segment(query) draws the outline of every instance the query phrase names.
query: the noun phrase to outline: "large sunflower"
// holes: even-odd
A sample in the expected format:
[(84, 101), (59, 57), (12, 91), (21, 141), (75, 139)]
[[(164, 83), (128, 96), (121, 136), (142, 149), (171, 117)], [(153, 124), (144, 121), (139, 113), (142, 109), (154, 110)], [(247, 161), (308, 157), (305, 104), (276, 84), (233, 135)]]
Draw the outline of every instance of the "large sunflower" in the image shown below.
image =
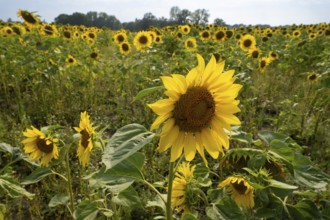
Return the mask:
[(193, 175), (195, 168), (195, 166), (190, 167), (190, 164), (184, 162), (178, 166), (177, 172), (175, 173), (175, 177), (173, 181), (171, 200), (171, 205), (173, 209), (176, 208), (178, 212), (182, 211), (187, 212), (191, 211), (191, 209), (194, 203), (196, 203), (196, 198), (194, 199), (190, 197), (194, 197), (195, 193), (193, 191), (194, 186)]
[(204, 148), (213, 158), (217, 158), (223, 151), (222, 147), (228, 149), (229, 145), (228, 137), (224, 130), (230, 130), (230, 124), (239, 125), (240, 121), (234, 114), (241, 110), (237, 107), (239, 101), (235, 100), (242, 85), (234, 84), (235, 78), (233, 78), (234, 70), (223, 72), (225, 62), (217, 63), (213, 55), (205, 68), (204, 58), (197, 54), (198, 66), (189, 71), (186, 77), (180, 74), (176, 74), (161, 77), (164, 85), (167, 90), (165, 93), (169, 98), (161, 100), (148, 105), (158, 116), (151, 126), (151, 130), (157, 129), (163, 122), (161, 129), (159, 146), (157, 150), (163, 152), (171, 147), (171, 163), (179, 158), (183, 151), (187, 161), (191, 161), (195, 156), (197, 150), (207, 164), (204, 152)]
[(32, 129), (26, 129), (26, 131), (22, 134), (27, 138), (21, 141), (23, 142), (20, 142), (24, 144), (24, 152), (30, 156), (28, 157), (34, 161), (41, 159), (41, 162), (40, 162), (42, 166), (47, 166), (48, 164), (51, 160), (53, 158), (57, 159), (59, 155), (57, 145), (56, 147), (56, 142), (58, 142), (58, 139), (54, 138), (48, 137), (44, 133), (32, 126)]
[(137, 33), (137, 34), (134, 38), (134, 45), (138, 51), (144, 51), (151, 46), (152, 41), (152, 37), (151, 37), (149, 32), (145, 31), (141, 31)]
[(254, 189), (245, 179), (240, 177), (231, 176), (229, 177), (228, 177), (218, 185), (219, 188), (223, 188), (225, 187), (227, 191), (231, 194), (232, 199), (236, 202), (237, 205), (242, 207), (253, 208), (254, 206)]
[(77, 151), (77, 155), (79, 159), (79, 161), (82, 166), (86, 166), (89, 161), (91, 150), (92, 152), (93, 146), (93, 136), (95, 133), (95, 131), (90, 121), (89, 116), (86, 111), (81, 113), (80, 118), (80, 122), (79, 127), (75, 127), (74, 129), (79, 133), (81, 137), (78, 146)]
[(24, 21), (24, 23), (30, 27), (37, 27), (39, 24), (39, 20), (36, 15), (35, 15), (32, 13), (25, 10), (19, 10), (17, 13), (18, 17), (22, 17)]

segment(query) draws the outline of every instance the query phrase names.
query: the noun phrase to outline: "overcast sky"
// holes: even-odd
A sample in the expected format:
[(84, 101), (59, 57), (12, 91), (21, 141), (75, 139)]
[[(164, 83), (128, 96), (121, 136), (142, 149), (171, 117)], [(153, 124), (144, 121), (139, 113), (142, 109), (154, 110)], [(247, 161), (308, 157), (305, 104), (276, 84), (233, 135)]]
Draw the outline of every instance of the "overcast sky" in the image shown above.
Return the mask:
[(198, 9), (205, 9), (210, 13), (209, 23), (213, 22), (215, 18), (221, 18), (228, 24), (269, 24), (274, 26), (292, 24), (313, 24), (323, 22), (330, 23), (330, 0), (48, 0), (0, 0), (0, 19), (5, 21), (10, 17), (13, 21), (18, 20), (16, 12), (20, 9), (37, 12), (37, 14), (41, 16), (41, 20), (48, 22), (53, 22), (55, 17), (62, 13), (69, 14), (76, 12), (86, 13), (90, 11), (105, 12), (109, 15), (113, 15), (121, 22), (135, 21), (135, 18), (141, 19), (145, 13), (150, 12), (158, 18), (162, 17), (169, 18), (170, 7), (177, 6), (181, 9), (187, 9), (192, 12)]

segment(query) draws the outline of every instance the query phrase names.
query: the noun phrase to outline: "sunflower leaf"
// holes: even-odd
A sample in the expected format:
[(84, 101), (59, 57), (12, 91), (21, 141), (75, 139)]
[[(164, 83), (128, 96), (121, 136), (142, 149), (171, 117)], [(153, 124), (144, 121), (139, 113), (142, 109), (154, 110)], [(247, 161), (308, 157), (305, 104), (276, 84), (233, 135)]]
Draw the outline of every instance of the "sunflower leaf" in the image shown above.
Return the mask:
[(141, 99), (150, 94), (160, 90), (164, 88), (164, 86), (155, 86), (157, 87), (153, 87), (145, 89), (144, 89), (138, 92), (138, 93), (134, 98), (132, 102), (134, 102)]
[(74, 215), (75, 219), (80, 220), (89, 220), (96, 219), (98, 212), (97, 202), (95, 201), (83, 200), (78, 206), (74, 213)]
[(48, 205), (50, 207), (54, 207), (60, 205), (64, 205), (68, 202), (69, 198), (70, 197), (66, 194), (56, 194), (50, 201)]
[(117, 131), (111, 138), (106, 146), (102, 157), (102, 161), (106, 167), (106, 171), (117, 165), (119, 163), (135, 153), (147, 144), (151, 142), (155, 134), (149, 131), (143, 126), (139, 124), (129, 124), (117, 130)]
[(21, 196), (25, 196), (30, 199), (32, 199), (34, 195), (34, 194), (31, 193), (27, 191), (19, 185), (19, 184), (15, 179), (8, 175), (4, 175), (0, 176), (0, 195), (3, 192), (13, 198), (19, 197)]
[(47, 176), (53, 173), (51, 169), (52, 168), (46, 167), (40, 167), (37, 169), (24, 179), (21, 183), (21, 184), (26, 185), (36, 183), (38, 182)]

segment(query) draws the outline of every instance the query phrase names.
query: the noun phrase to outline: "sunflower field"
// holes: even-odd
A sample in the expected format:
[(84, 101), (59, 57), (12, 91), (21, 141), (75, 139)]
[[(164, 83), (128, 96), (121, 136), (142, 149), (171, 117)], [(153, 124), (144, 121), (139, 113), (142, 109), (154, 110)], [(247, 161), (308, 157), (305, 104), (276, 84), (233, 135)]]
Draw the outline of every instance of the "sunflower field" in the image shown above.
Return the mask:
[(244, 26), (232, 28), (211, 24), (207, 26), (188, 24), (159, 28), (151, 27), (147, 30), (136, 32), (103, 28), (42, 23), (36, 14), (20, 9), (18, 15), (23, 22), (0, 22), (0, 219), (116, 219), (186, 219), (236, 219), (330, 219), (330, 118), (330, 24), (296, 25), (277, 27)]

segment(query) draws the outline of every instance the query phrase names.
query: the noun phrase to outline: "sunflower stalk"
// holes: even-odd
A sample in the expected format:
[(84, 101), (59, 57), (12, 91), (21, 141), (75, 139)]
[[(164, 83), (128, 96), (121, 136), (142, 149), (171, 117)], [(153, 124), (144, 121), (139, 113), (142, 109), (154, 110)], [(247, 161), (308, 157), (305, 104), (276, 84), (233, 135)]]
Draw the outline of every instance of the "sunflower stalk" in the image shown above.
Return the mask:
[(66, 163), (67, 179), (67, 185), (69, 193), (70, 201), (70, 207), (69, 209), (72, 215), (74, 212), (74, 200), (72, 188), (72, 182), (70, 168), (69, 158), (69, 154), (67, 152), (66, 157)]
[(171, 204), (172, 190), (174, 174), (174, 162), (170, 162), (169, 169), (168, 186), (168, 190), (166, 206), (166, 218), (167, 220), (171, 220), (173, 219), (172, 212)]

